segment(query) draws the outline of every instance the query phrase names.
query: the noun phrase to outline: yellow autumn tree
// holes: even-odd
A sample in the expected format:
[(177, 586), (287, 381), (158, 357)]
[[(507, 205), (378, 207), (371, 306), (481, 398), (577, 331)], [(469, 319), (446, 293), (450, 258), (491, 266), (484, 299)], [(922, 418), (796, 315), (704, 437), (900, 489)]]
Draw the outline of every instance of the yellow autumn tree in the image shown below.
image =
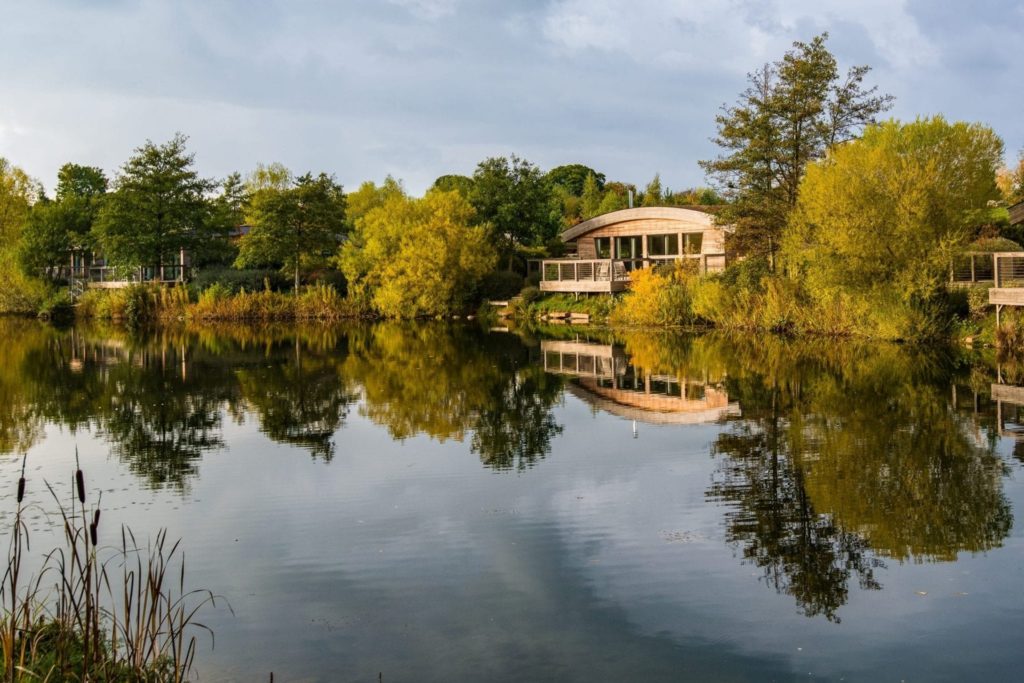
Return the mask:
[(458, 311), (468, 304), (480, 279), (494, 268), (496, 251), (489, 241), (486, 226), (474, 225), (475, 213), (468, 201), (457, 191), (432, 190), (420, 200), (396, 192), (356, 221), (355, 230), (342, 248), (337, 262), (348, 281), (351, 295), (365, 300), (383, 316), (398, 318), (447, 315)]

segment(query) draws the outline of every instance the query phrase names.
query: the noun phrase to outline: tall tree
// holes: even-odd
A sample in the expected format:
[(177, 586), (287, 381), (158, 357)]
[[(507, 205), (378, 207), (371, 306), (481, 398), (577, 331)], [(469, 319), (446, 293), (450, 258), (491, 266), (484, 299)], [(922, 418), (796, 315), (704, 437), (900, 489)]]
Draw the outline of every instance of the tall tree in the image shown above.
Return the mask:
[(605, 175), (583, 164), (570, 164), (556, 167), (550, 170), (546, 175), (547, 180), (554, 186), (561, 186), (573, 196), (581, 197), (585, 189), (585, 182), (592, 175), (598, 184), (598, 190), (603, 190), (606, 179)]
[(585, 220), (601, 214), (602, 189), (601, 184), (595, 174), (588, 174), (584, 182), (580, 199), (580, 207), (581, 217)]
[(37, 273), (45, 269), (67, 264), (71, 250), (92, 248), (92, 232), (107, 191), (108, 183), (106, 176), (100, 168), (69, 163), (62, 166), (58, 172), (58, 182), (54, 201), (39, 201), (33, 206), (26, 229), (19, 245), (19, 261), (27, 273)]
[(662, 187), (660, 174), (656, 173), (654, 177), (644, 189), (641, 205), (645, 207), (662, 206), (664, 198), (662, 192)]
[(781, 60), (764, 66), (748, 76), (749, 85), (735, 105), (725, 107), (716, 118), (717, 134), (713, 141), (726, 152), (714, 159), (700, 162), (701, 166), (730, 202), (719, 215), (721, 221), (735, 226), (730, 238), (731, 248), (739, 253), (766, 257), (772, 266), (786, 220), (797, 200), (800, 181), (809, 162), (822, 158), (830, 147), (856, 136), (863, 127), (892, 106), (892, 95), (877, 95), (877, 87), (865, 88), (863, 82), (870, 69), (866, 66), (854, 66), (841, 78), (835, 58), (825, 45), (828, 35), (824, 32), (807, 43), (797, 41)]
[(479, 222), (489, 224), (508, 261), (508, 269), (512, 269), (516, 248), (525, 245), (541, 246), (556, 236), (559, 225), (559, 208), (549, 183), (537, 167), (513, 154), (510, 158), (500, 157), (489, 158), (481, 162), (474, 173), (471, 200)]
[(301, 271), (324, 265), (336, 251), (346, 231), (345, 215), (346, 199), (341, 185), (337, 184), (332, 176), (322, 173), (315, 177), (307, 173), (285, 188), (268, 187), (254, 193), (250, 202), (247, 218), (252, 227), (249, 233), (241, 239), (236, 267), (255, 267), (280, 264), (284, 270), (293, 274), (295, 291), (299, 290)]
[(432, 189), (437, 189), (443, 191), (450, 191), (454, 190), (460, 192), (464, 197), (469, 198), (472, 191), (473, 179), (467, 176), (454, 174), (444, 175), (437, 178), (432, 185)]
[(207, 195), (216, 185), (213, 181), (200, 177), (194, 167), (194, 155), (186, 151), (187, 137), (179, 133), (161, 146), (148, 141), (126, 162), (101, 210), (95, 227), (97, 242), (111, 264), (124, 267), (153, 266), (177, 263), (181, 252), (192, 250), (206, 240), (209, 210)]

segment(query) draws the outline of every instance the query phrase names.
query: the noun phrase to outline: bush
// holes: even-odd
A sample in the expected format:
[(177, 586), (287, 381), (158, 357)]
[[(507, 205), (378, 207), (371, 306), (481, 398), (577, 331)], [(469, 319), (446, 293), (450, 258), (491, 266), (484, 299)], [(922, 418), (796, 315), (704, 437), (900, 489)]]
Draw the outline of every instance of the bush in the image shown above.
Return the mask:
[(534, 272), (529, 274), (524, 278), (524, 287), (532, 287), (539, 288), (541, 280), (541, 274), (538, 270)]
[(193, 291), (198, 295), (214, 285), (219, 285), (227, 289), (229, 293), (237, 293), (243, 290), (252, 291), (265, 289), (268, 283), (271, 289), (278, 291), (284, 291), (290, 288), (291, 280), (276, 270), (260, 269), (240, 270), (228, 267), (211, 267), (202, 269), (197, 273), (190, 284)]
[(535, 286), (527, 286), (522, 289), (519, 295), (521, 297), (523, 304), (531, 304), (541, 298), (541, 292), (539, 288)]
[(517, 273), (510, 271), (503, 270), (490, 273), (483, 277), (479, 286), (479, 295), (486, 300), (506, 300), (518, 294), (524, 285), (524, 278)]
[(689, 324), (695, 321), (692, 304), (692, 299), (688, 287), (694, 277), (682, 263), (671, 270), (663, 269), (642, 269), (633, 273), (630, 291), (623, 297), (621, 304), (611, 312), (610, 321), (614, 324), (632, 326), (675, 326)]

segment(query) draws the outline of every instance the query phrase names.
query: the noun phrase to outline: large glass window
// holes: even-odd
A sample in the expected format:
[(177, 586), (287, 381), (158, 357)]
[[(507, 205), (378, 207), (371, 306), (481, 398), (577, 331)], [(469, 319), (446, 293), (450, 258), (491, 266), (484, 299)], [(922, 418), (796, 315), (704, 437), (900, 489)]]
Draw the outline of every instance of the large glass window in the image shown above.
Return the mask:
[(701, 253), (703, 233), (698, 232), (696, 233), (688, 233), (684, 235), (684, 250), (686, 254), (697, 254)]
[(595, 245), (596, 257), (602, 259), (611, 258), (611, 237), (597, 237), (595, 240)]
[(653, 257), (670, 256), (675, 256), (679, 254), (679, 244), (678, 235), (674, 234), (665, 234), (661, 235), (652, 235), (648, 236), (648, 254)]
[(633, 236), (629, 237), (616, 237), (616, 257), (622, 259), (637, 259), (642, 257), (642, 238), (638, 236)]

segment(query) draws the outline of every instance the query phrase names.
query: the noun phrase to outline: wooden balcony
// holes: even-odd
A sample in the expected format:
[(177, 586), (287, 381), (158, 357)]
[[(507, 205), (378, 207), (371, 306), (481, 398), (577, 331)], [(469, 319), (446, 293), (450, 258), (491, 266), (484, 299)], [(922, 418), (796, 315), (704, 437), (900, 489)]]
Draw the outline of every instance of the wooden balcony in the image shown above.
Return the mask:
[(540, 290), (548, 292), (590, 293), (612, 293), (624, 291), (629, 287), (632, 272), (645, 268), (671, 263), (680, 260), (690, 260), (695, 262), (699, 273), (714, 272), (724, 268), (724, 255), (708, 254), (693, 254), (689, 255), (654, 258), (612, 259), (579, 259), (575, 258), (553, 259), (545, 259), (540, 262)]

